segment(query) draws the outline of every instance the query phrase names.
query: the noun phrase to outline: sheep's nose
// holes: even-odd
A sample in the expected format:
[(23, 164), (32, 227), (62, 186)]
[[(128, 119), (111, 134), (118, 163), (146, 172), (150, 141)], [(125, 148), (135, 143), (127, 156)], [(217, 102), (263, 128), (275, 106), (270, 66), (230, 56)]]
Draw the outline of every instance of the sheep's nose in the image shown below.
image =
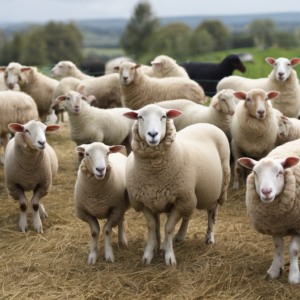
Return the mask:
[(158, 132), (148, 132), (148, 136), (149, 135), (153, 138), (158, 135)]
[(284, 73), (278, 72), (280, 73), (277, 74), (281, 77), (286, 73)]
[(103, 173), (105, 169), (106, 168), (99, 169), (101, 168), (96, 168), (96, 169), (99, 173)]
[(46, 142), (38, 141), (38, 143), (43, 146), (44, 146)]
[(129, 77), (124, 77), (122, 78), (126, 81), (128, 78)]
[(257, 111), (257, 113), (262, 117), (265, 113), (265, 111), (261, 110)]
[(14, 86), (14, 84), (12, 83), (7, 84), (10, 86), (8, 87), (12, 89)]
[(263, 194), (264, 194), (267, 198), (272, 191), (272, 188), (264, 188), (261, 190)]

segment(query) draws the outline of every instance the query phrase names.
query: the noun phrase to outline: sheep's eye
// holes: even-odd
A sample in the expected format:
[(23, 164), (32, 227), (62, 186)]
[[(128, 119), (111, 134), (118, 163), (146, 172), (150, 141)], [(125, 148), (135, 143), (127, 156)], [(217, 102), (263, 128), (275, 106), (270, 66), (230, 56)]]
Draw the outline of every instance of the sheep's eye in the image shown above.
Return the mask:
[(267, 101), (268, 99), (269, 98), (264, 99)]
[(277, 66), (277, 63), (273, 64), (276, 66)]
[(277, 175), (277, 177), (284, 174), (282, 173), (284, 172), (279, 172)]
[(162, 116), (161, 121), (166, 118), (166, 116)]
[(225, 99), (221, 99), (221, 101), (226, 102), (226, 100)]
[(288, 66), (291, 66), (291, 64), (288, 64)]
[(108, 156), (109, 156), (110, 152), (109, 152), (105, 155)]
[(132, 70), (135, 68), (131, 67), (131, 71)]
[(249, 98), (247, 98), (247, 101), (251, 101), (251, 99)]
[(85, 153), (87, 157), (88, 155), (89, 157), (89, 153)]
[(139, 119), (143, 120), (143, 117), (142, 116), (138, 116), (138, 120)]
[(9, 76), (6, 74), (5, 77), (6, 78)]
[(30, 134), (29, 130), (25, 130), (25, 133), (29, 133)]
[(59, 68), (62, 68), (62, 66), (59, 66)]

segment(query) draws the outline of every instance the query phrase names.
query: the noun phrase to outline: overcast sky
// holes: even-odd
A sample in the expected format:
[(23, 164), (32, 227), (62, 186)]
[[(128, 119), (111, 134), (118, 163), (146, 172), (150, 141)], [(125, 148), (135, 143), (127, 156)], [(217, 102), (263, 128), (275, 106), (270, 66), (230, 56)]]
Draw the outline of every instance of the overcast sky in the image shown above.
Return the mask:
[[(135, 5), (140, 1), (136, 0), (1, 0), (0, 3), (1, 16), (0, 23), (7, 22), (20, 22), (24, 21), (35, 22), (42, 22), (52, 20), (77, 20), (101, 18), (129, 18)], [(149, 0), (155, 12), (160, 17), (169, 16), (206, 15), (218, 15), (241, 14), (285, 12), (300, 12), (300, 0), (287, 0), (283, 1), (275, 0), (204, 0)]]

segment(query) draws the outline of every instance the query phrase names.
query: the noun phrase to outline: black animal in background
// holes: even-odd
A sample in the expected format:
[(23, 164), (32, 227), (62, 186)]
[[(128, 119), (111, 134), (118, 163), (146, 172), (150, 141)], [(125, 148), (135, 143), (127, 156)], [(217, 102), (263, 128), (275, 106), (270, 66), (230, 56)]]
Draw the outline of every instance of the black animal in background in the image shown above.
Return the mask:
[[(219, 81), (225, 77), (231, 76), (234, 70), (236, 69), (243, 73), (246, 71), (246, 68), (241, 61), (237, 55), (233, 54), (227, 56), (222, 62), (218, 63), (196, 62), (189, 62), (181, 63), (180, 66), (184, 67), (188, 74), (190, 78), (198, 82), (200, 86), (204, 89), (205, 95), (211, 97), (216, 94), (216, 87)], [(212, 82), (208, 81), (212, 79)]]
[(97, 77), (104, 75), (105, 69), (105, 64), (101, 60), (95, 59), (89, 59), (87, 60), (86, 60), (79, 65), (79, 67), (85, 74)]

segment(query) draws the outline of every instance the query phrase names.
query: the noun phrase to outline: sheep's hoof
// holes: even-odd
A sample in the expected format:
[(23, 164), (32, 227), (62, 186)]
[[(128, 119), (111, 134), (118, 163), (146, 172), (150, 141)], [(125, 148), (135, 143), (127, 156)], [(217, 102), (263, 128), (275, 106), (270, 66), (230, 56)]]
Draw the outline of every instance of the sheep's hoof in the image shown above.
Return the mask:
[(239, 183), (234, 183), (233, 186), (233, 190), (238, 190), (239, 188)]
[(153, 258), (153, 254), (151, 254), (145, 253), (142, 259), (142, 261), (143, 265), (147, 265), (150, 264)]
[(21, 232), (26, 233), (28, 232), (28, 227), (26, 226), (23, 228), (19, 227)]
[(282, 276), (283, 270), (282, 268), (281, 268), (279, 268), (278, 272), (271, 271), (269, 270), (265, 278), (266, 281), (268, 281), (278, 278), (281, 274)]
[(110, 263), (114, 263), (114, 257), (111, 258), (109, 255), (106, 259), (107, 262)]
[(185, 237), (186, 236), (181, 236), (177, 234), (176, 233), (174, 240), (174, 242), (180, 242), (184, 241)]
[(211, 234), (207, 234), (206, 237), (206, 241), (205, 242), (207, 245), (212, 244), (214, 244), (215, 243), (214, 238), (214, 236), (212, 232)]
[(87, 262), (87, 264), (95, 264), (97, 260), (97, 255), (96, 251), (92, 251), (94, 252), (90, 252)]
[(166, 266), (176, 266), (177, 264), (174, 253), (175, 252), (168, 250), (165, 251), (165, 256)]
[(41, 203), (39, 209), (39, 214), (41, 219), (48, 218), (48, 214), (46, 213), (45, 209)]
[(288, 278), (288, 282), (292, 284), (295, 284), (296, 285), (300, 283), (300, 279), (299, 276), (292, 276)]

